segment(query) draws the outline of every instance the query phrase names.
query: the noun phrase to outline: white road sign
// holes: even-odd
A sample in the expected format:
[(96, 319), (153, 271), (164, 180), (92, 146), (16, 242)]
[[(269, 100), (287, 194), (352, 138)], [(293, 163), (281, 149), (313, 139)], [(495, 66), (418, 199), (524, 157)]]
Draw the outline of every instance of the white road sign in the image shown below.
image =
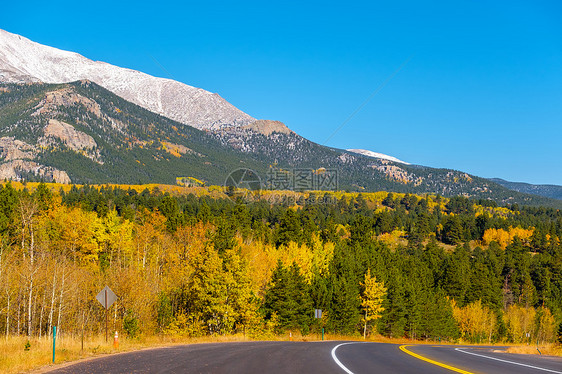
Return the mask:
[(117, 297), (113, 291), (107, 286), (105, 288), (100, 291), (96, 297), (97, 300), (101, 303), (104, 308), (108, 309), (117, 299)]

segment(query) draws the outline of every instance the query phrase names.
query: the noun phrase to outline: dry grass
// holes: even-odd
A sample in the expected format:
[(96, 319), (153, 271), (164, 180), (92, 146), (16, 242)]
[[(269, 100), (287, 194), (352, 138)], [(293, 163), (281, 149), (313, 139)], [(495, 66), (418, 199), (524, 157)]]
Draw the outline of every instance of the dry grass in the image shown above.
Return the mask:
[[(57, 337), (56, 344), (55, 364), (89, 358), (100, 355), (117, 353), (149, 348), (153, 348), (181, 344), (194, 344), (199, 343), (243, 341), (248, 340), (241, 335), (194, 338), (155, 336), (137, 339), (120, 338), (118, 350), (113, 347), (113, 337), (106, 343), (103, 336), (85, 339), (84, 344), (84, 351), (81, 350), (81, 338), (65, 337), (61, 338)], [(47, 371), (52, 367), (52, 340), (47, 338), (31, 338), (15, 336), (0, 340), (0, 373), (19, 373), (38, 369), (42, 372)], [(29, 350), (23, 350), (27, 341), (31, 344)]]
[[(511, 346), (506, 350), (508, 353), (525, 354), (540, 354), (537, 350), (537, 345), (517, 345), (515, 346)], [(556, 356), (562, 356), (562, 345), (549, 343), (549, 344), (539, 345), (539, 349), (541, 354), (545, 355)]]

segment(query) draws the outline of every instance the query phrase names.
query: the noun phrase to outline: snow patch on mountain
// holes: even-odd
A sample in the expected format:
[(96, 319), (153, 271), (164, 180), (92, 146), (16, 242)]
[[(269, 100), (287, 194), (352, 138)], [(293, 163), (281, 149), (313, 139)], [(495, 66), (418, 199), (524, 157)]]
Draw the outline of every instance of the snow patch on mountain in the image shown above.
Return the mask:
[(47, 83), (66, 83), (85, 79), (95, 82), (123, 98), (151, 111), (185, 124), (201, 129), (212, 130), (228, 127), (250, 125), (255, 119), (236, 108), (217, 94), (169, 79), (154, 77), (138, 71), (119, 67), (103, 62), (91, 60), (79, 54), (39, 44), (21, 36), (0, 29), (0, 82), (17, 83), (42, 82)]
[(409, 165), (410, 164), (406, 162), (392, 156), (367, 150), (361, 149), (347, 149), (347, 151), (363, 155), (369, 157), (377, 158), (379, 159), (383, 159), (395, 162)]

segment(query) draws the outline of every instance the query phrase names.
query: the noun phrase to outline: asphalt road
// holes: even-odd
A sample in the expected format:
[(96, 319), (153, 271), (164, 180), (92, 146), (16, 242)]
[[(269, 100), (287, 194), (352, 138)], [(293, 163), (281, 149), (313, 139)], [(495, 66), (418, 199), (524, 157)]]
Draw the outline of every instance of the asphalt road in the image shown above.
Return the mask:
[(259, 374), (294, 373), (345, 373), (350, 374), (373, 373), (380, 374), (393, 373), (408, 374), (451, 373), (456, 372), (474, 374), (488, 373), (507, 374), (562, 373), (562, 358), (530, 355), (516, 355), (497, 352), (498, 347), (465, 347), (442, 345), (417, 345), (402, 347), (394, 344), (329, 341), (331, 342), (252, 342), (205, 344), (198, 344), (146, 350), (109, 356), (85, 361), (51, 371), (51, 373), (229, 373)]

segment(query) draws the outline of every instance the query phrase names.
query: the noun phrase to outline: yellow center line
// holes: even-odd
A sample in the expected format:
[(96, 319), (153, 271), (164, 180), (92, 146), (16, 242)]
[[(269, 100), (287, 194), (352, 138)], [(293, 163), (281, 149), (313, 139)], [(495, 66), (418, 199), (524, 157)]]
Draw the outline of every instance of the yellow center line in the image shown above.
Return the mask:
[(412, 345), (403, 345), (399, 347), (402, 351), (416, 358), (430, 363), (447, 369), (456, 372), (466, 374), (473, 374), (472, 372), (466, 371), (434, 360), (424, 357), (409, 350), (405, 347), (409, 347)]

